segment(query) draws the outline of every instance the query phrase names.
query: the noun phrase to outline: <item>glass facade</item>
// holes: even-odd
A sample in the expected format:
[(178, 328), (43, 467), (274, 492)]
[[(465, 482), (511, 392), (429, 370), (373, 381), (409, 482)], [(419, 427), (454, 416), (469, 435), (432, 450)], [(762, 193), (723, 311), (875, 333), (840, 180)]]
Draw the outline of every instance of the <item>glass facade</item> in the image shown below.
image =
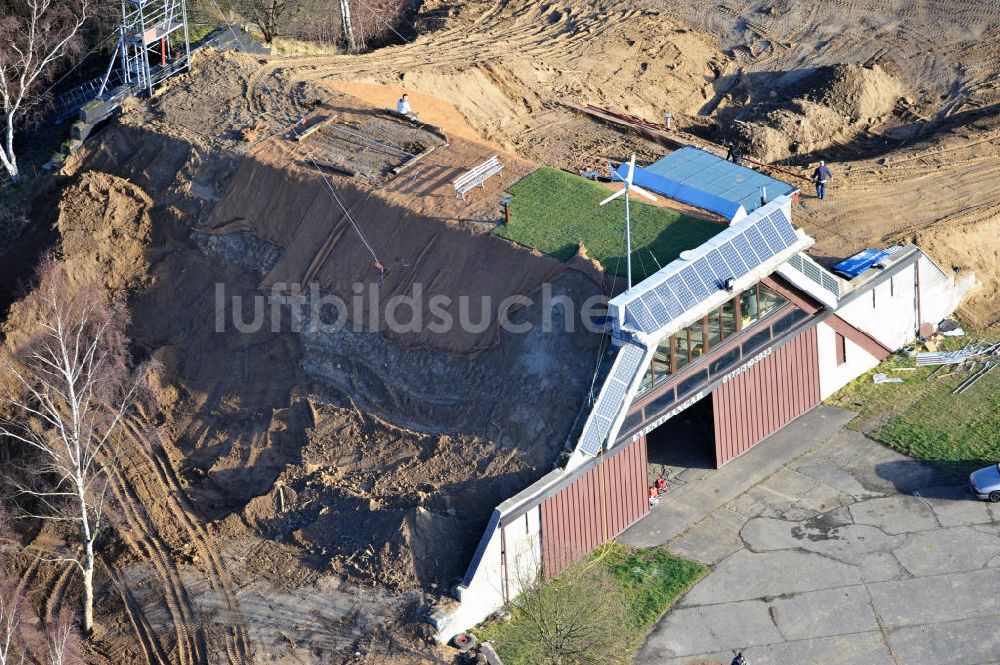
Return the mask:
[[(734, 297), (696, 323), (674, 334), (659, 345), (640, 384), (638, 394), (647, 392), (718, 346), (739, 332), (782, 309), (787, 300), (764, 285), (757, 284)], [(738, 348), (733, 361), (739, 358)]]

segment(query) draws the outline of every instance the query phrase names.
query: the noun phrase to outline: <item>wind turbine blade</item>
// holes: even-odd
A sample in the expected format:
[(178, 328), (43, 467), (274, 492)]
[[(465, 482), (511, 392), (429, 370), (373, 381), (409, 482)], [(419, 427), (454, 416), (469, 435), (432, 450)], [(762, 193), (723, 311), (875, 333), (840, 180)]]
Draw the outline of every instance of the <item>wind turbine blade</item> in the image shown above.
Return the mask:
[(636, 156), (633, 152), (629, 166), (629, 168), (626, 181), (630, 187), (632, 185), (635, 166)]
[(657, 197), (652, 194), (646, 190), (642, 188), (637, 185), (632, 185), (630, 188), (630, 193), (637, 193), (643, 196), (652, 201), (658, 201)]
[(628, 192), (627, 188), (623, 188), (605, 199), (598, 204), (602, 206), (624, 195)]
[(619, 180), (623, 180), (616, 170), (612, 166), (611, 162), (609, 159), (608, 164), (610, 175), (611, 181)]

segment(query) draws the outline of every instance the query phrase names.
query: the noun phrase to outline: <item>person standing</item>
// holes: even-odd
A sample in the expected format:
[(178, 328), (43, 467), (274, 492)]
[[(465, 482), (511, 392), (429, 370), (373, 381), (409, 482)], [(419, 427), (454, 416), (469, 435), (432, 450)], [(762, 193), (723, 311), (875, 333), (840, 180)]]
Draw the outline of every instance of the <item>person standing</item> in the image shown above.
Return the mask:
[(812, 178), (816, 188), (817, 197), (822, 200), (825, 198), (827, 182), (832, 176), (829, 168), (825, 166), (825, 161), (821, 160), (818, 167), (813, 171)]
[(731, 665), (749, 665), (749, 661), (745, 658), (742, 652), (739, 652), (736, 656), (732, 661)]

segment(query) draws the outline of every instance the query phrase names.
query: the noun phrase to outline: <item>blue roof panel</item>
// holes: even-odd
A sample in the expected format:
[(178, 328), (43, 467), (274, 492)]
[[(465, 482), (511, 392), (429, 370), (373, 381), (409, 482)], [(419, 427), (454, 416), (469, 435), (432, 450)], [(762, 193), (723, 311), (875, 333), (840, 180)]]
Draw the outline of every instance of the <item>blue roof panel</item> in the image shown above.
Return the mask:
[(853, 279), (863, 273), (882, 259), (889, 255), (887, 252), (878, 250), (866, 249), (839, 263), (833, 266), (833, 271), (843, 275), (848, 279)]
[[(698, 148), (688, 146), (674, 152), (644, 169), (648, 173), (655, 174), (671, 182), (672, 186), (683, 191), (692, 190), (729, 203), (734, 207), (741, 205), (747, 213), (760, 207), (760, 187), (766, 187), (768, 200), (781, 195), (791, 195), (797, 188), (751, 169), (731, 162)], [(731, 219), (730, 215), (715, 209), (676, 197), (665, 191), (657, 190), (667, 196), (723, 214)], [(635, 183), (644, 186), (637, 177)]]

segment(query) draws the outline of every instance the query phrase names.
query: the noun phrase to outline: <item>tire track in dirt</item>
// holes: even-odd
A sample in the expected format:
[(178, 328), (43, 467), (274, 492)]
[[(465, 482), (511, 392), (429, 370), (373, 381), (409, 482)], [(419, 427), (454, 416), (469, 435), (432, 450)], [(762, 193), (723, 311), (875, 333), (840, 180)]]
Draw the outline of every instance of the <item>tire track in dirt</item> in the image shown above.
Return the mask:
[(120, 572), (106, 558), (102, 557), (103, 562), (108, 571), (113, 584), (121, 597), (127, 616), (142, 649), (147, 665), (171, 665), (154, 629), (145, 614), (141, 606), (135, 598)]
[(207, 562), (204, 571), (213, 590), (220, 594), (233, 620), (226, 626), (226, 649), (229, 662), (233, 665), (246, 665), (252, 662), (252, 648), (234, 595), (231, 591), (234, 584), (222, 559), (213, 546), (206, 530), (192, 515), (198, 515), (182, 487), (158, 437), (151, 441), (143, 432), (142, 425), (130, 419), (126, 424), (126, 430), (136, 443), (134, 450), (143, 458), (141, 464), (152, 473), (146, 477), (158, 483), (160, 491), (151, 496), (166, 496), (165, 506), (177, 525), (185, 531), (189, 538), (188, 542), (194, 546), (201, 560)]
[[(248, 76), (245, 98), (252, 113), (261, 115), (270, 96), (263, 88), (274, 89), (277, 85), (269, 80), (279, 72), (290, 74), (290, 86), (335, 76), (349, 76), (376, 71), (395, 72), (489, 65), (515, 56), (519, 59), (542, 58), (547, 55), (571, 53), (578, 44), (598, 38), (641, 12), (637, 9), (618, 10), (602, 16), (596, 14), (583, 18), (552, 21), (546, 20), (546, 10), (530, 5), (504, 15), (505, 8), (498, 3), (496, 9), (481, 16), (471, 23), (432, 33), (414, 42), (353, 56), (319, 56), (271, 60)], [(427, 56), (428, 50), (438, 55), (432, 58)]]
[[(207, 665), (207, 642), (203, 628), (195, 619), (189, 596), (174, 562), (171, 550), (160, 536), (156, 525), (142, 506), (156, 504), (156, 496), (147, 492), (141, 499), (138, 494), (138, 487), (142, 482), (129, 483), (139, 477), (133, 464), (121, 464), (113, 466), (112, 485), (128, 527), (120, 530), (122, 537), (133, 550), (143, 554), (152, 565), (163, 587), (165, 602), (177, 635), (178, 656), (180, 665)], [(132, 477), (126, 478), (126, 469), (131, 466)]]
[(53, 625), (57, 618), (62, 606), (66, 593), (68, 587), (72, 579), (73, 574), (77, 569), (75, 564), (71, 562), (64, 562), (62, 571), (58, 575), (54, 577), (52, 585), (44, 601), (44, 619), (47, 624)]

